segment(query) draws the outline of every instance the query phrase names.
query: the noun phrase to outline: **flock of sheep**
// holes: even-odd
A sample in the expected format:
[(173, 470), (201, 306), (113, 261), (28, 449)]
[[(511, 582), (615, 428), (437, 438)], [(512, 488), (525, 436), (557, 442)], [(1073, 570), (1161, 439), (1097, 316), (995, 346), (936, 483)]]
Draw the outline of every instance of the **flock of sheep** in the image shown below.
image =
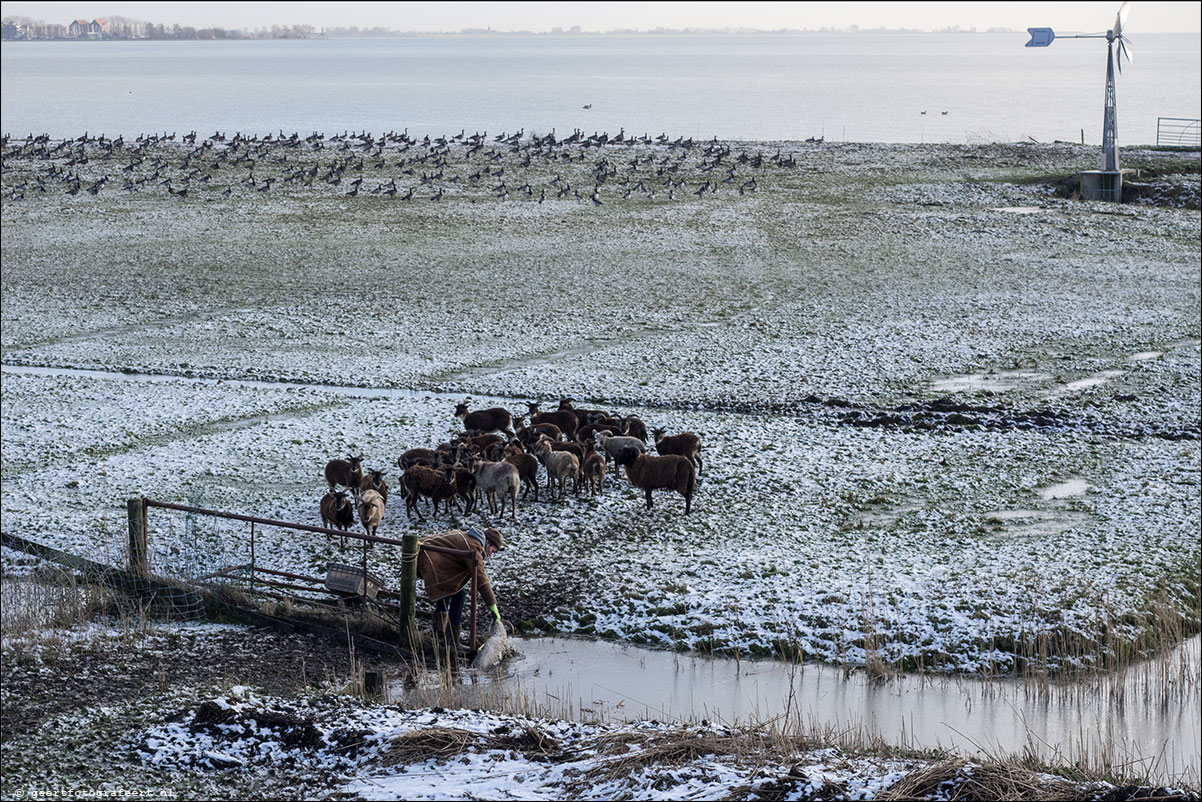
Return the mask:
[[(396, 459), (407, 516), (424, 519), (419, 503), (427, 499), (435, 516), (439, 510), (470, 513), (488, 500), (488, 514), (504, 516), (507, 503), (514, 521), (519, 492), (523, 501), (532, 493), (538, 502), (542, 467), (551, 500), (566, 498), (569, 490), (577, 496), (585, 487), (592, 496), (602, 493), (611, 461), (615, 478), (624, 470), (629, 483), (645, 492), (647, 509), (653, 507), (652, 492), (659, 489), (673, 490), (685, 499), (685, 514), (689, 514), (697, 476), (702, 469), (701, 442), (694, 432), (667, 435), (663, 429), (653, 429), (650, 437), (658, 456), (647, 454), (648, 430), (636, 415), (620, 417), (604, 411), (574, 408), (573, 399), (563, 398), (556, 411), (540, 412), (538, 402), (528, 404), (528, 413), (518, 416), (500, 407), (469, 412), (468, 403), (458, 404), (454, 415), (463, 420), (464, 433), (434, 448), (411, 448)], [(358, 518), (368, 536), (375, 536), (382, 520), (389, 490), (382, 470), (364, 470), (362, 455), (328, 461), (324, 473), (329, 490), (319, 502), (323, 528), (348, 531)]]

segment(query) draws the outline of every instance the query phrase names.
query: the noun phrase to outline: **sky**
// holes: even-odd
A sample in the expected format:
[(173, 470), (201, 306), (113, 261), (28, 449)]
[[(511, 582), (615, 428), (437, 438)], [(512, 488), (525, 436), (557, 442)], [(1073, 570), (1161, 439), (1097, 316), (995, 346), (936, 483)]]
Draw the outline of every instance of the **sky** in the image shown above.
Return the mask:
[[(965, 29), (1052, 27), (1058, 32), (1104, 32), (1113, 22), (1120, 0), (1093, 2), (630, 2), (584, 3), (506, 2), (290, 2), (80, 2), (1, 2), (0, 16), (23, 16), (53, 22), (121, 16), (155, 23), (251, 30), (276, 25), (309, 24), (319, 28), (358, 26), (362, 28), (381, 27), (404, 31), (451, 32), (470, 28), (542, 32), (579, 26), (582, 31), (609, 31), (621, 29), (692, 28), (810, 29), (859, 27), (939, 30), (955, 26)], [(1133, 34), (1202, 32), (1202, 2), (1136, 2), (1132, 3), (1126, 28)]]

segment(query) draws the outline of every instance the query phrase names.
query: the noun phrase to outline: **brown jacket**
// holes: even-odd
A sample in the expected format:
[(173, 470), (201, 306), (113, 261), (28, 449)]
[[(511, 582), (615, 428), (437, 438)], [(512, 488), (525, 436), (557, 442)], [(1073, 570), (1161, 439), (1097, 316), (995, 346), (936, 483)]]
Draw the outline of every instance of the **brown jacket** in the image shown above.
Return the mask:
[[(454, 594), (471, 581), (473, 562), (478, 568), (477, 582), (479, 593), (486, 607), (497, 603), (483, 565), (484, 549), (480, 541), (460, 530), (452, 530), (445, 533), (421, 538), (418, 555), (417, 570), (423, 581), (428, 598), (435, 601)], [(472, 552), (472, 555), (437, 552), (424, 548), (430, 545)]]

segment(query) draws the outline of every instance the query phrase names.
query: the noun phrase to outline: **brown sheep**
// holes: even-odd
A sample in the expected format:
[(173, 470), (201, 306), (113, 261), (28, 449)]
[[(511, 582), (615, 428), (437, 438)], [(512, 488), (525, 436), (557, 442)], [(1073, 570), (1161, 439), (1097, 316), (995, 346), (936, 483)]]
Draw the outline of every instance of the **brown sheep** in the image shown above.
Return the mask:
[(359, 486), (360, 494), (367, 490), (374, 490), (379, 492), (386, 504), (387, 501), (389, 488), (384, 478), (384, 474), (382, 470), (372, 470), (363, 476)]
[(584, 446), (575, 442), (563, 442), (549, 441), (552, 450), (556, 452), (565, 452), (573, 454), (576, 458), (578, 463), (582, 463), (586, 455)]
[(508, 449), (504, 461), (514, 465), (518, 470), (523, 487), (522, 501), (524, 501), (532, 489), (534, 493), (534, 501), (538, 501), (539, 488), (538, 477), (539, 461), (534, 456), (519, 449), (515, 446)]
[[(320, 511), (323, 529), (337, 529), (345, 532), (353, 525), (355, 518), (354, 506), (348, 498), (345, 491), (325, 493), (320, 502)], [(341, 545), (345, 546), (345, 537), (341, 537)], [(327, 542), (331, 536), (327, 534)]]
[(570, 410), (558, 410), (554, 412), (539, 413), (539, 402), (527, 402), (531, 424), (551, 423), (558, 427), (566, 439), (573, 439), (579, 424), (576, 414)]
[(414, 465), (423, 465), (427, 467), (434, 467), (438, 461), (437, 453), (433, 450), (424, 448), (413, 448), (406, 451), (397, 459), (395, 464), (403, 471)]
[(634, 486), (644, 490), (646, 494), (646, 505), (649, 510), (652, 506), (652, 491), (656, 489), (668, 489), (673, 490), (685, 498), (685, 515), (689, 514), (695, 486), (695, 472), (692, 464), (687, 458), (677, 455), (653, 457), (644, 454), (636, 448), (631, 447), (622, 450), (616, 460), (618, 465), (626, 468), (627, 477)]
[(376, 536), (380, 524), (384, 515), (385, 503), (381, 495), (376, 490), (366, 490), (361, 494), (358, 504), (359, 518), (368, 536)]
[(526, 426), (524, 422), (526, 416), (522, 416), (515, 419), (515, 431), (518, 439), (523, 445), (528, 447), (537, 442), (540, 436), (544, 435), (555, 442), (563, 439), (562, 431), (554, 423), (543, 423)]
[(503, 408), (498, 407), (472, 412), (468, 412), (468, 404), (464, 402), (457, 405), (455, 416), (463, 419), (465, 429), (484, 433), (501, 431), (511, 438), (515, 436), (512, 427), (513, 422), (511, 413)]
[(665, 437), (665, 430), (658, 428), (653, 430), (653, 437), (655, 441), (657, 453), (661, 455), (677, 455), (686, 457), (693, 465), (698, 476), (702, 471), (701, 444), (697, 435), (691, 431)]
[(593, 444), (597, 433), (603, 431), (610, 435), (616, 436), (622, 434), (620, 427), (614, 424), (600, 422), (584, 424), (579, 427), (576, 433), (576, 441), (582, 444)]
[(460, 465), (452, 467), (454, 494), (451, 499), (458, 510), (458, 502), (462, 500), (464, 508), (463, 513), (468, 514), (474, 510), (476, 503), (477, 480), (469, 469)]
[(409, 518), (415, 512), (420, 521), (425, 519), (417, 505), (422, 497), (433, 500), (433, 514), (437, 515), (439, 501), (445, 501), (449, 504), (455, 493), (454, 482), (454, 474), (451, 469), (439, 470), (416, 464), (405, 470), (401, 478), (402, 493), (406, 501), (406, 513)]
[(644, 422), (635, 415), (631, 414), (621, 419), (622, 427), (622, 434), (629, 436), (636, 437), (645, 443), (648, 435), (648, 431)]
[(324, 476), (332, 492), (336, 485), (341, 485), (357, 495), (363, 477), (361, 463), (364, 456), (351, 457), (346, 460), (338, 459), (331, 459), (324, 468)]
[(602, 493), (606, 470), (606, 461), (603, 455), (593, 450), (588, 454), (582, 467), (582, 475), (589, 489), (591, 495), (597, 495)]

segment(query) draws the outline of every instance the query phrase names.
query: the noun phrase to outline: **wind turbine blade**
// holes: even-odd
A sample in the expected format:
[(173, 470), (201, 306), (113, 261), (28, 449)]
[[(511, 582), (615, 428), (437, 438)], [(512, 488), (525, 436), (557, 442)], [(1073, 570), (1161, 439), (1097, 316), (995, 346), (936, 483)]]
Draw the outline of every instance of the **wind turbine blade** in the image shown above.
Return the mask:
[(1129, 40), (1125, 38), (1120, 39), (1120, 52), (1129, 64), (1133, 62), (1133, 57), (1129, 45)]
[(1113, 32), (1116, 38), (1121, 37), (1123, 28), (1125, 27), (1131, 4), (1129, 0), (1124, 0), (1116, 16), (1116, 20), (1114, 25)]

